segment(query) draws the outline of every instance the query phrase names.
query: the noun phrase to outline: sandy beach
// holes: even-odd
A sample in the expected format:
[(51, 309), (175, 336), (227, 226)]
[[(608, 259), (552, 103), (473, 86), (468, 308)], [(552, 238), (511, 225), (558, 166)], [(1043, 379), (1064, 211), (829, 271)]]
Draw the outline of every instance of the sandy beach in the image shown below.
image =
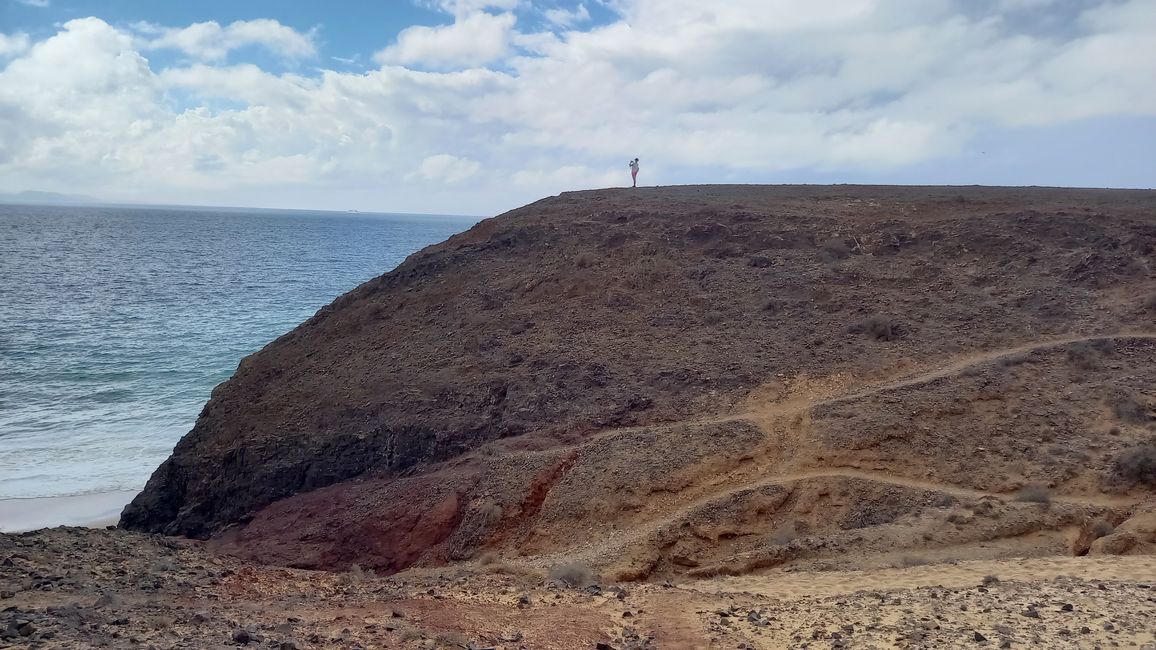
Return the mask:
[(116, 524), (121, 510), (135, 496), (135, 491), (113, 491), (90, 494), (55, 497), (0, 499), (0, 532), (20, 532), (64, 525), (71, 526), (100, 527)]

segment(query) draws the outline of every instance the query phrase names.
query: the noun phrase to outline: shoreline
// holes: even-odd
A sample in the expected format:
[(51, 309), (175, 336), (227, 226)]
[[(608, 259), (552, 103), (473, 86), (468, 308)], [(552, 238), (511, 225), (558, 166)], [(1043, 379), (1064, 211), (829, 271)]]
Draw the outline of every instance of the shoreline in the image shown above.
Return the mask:
[(46, 497), (16, 497), (0, 499), (0, 533), (19, 533), (60, 526), (72, 526), (98, 528), (116, 524), (121, 511), (138, 492), (134, 490), (119, 490), (78, 495)]

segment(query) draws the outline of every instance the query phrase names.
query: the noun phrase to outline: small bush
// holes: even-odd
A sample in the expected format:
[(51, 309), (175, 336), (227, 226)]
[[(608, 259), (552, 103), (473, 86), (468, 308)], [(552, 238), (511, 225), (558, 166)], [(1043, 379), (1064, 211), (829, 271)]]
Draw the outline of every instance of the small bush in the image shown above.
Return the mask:
[(575, 258), (574, 263), (576, 267), (582, 269), (587, 268), (593, 265), (595, 260), (594, 256), (587, 252), (579, 253)]
[(1077, 368), (1083, 370), (1093, 370), (1097, 369), (1101, 366), (1099, 353), (1092, 349), (1092, 347), (1085, 343), (1077, 343), (1069, 347), (1067, 351), (1067, 358), (1069, 362)]
[(1001, 357), (998, 362), (999, 366), (1006, 368), (1022, 365), (1030, 362), (1034, 358), (1031, 352), (1020, 352)]
[(988, 586), (999, 583), (1000, 579), (995, 575), (989, 574), (982, 579), (982, 583), (984, 586)]
[(855, 333), (861, 333), (872, 339), (876, 340), (891, 341), (899, 338), (899, 326), (888, 316), (881, 314), (875, 314), (870, 316), (861, 322), (848, 328), (848, 331)]
[(479, 508), (479, 512), (484, 522), (487, 526), (492, 525), (500, 521), (503, 515), (503, 508), (495, 502), (492, 498), (487, 498)]
[(598, 576), (589, 566), (577, 563), (571, 563), (554, 567), (550, 570), (549, 575), (551, 579), (560, 581), (571, 587), (578, 588), (589, 586), (598, 583)]
[(798, 535), (796, 528), (794, 523), (787, 523), (777, 529), (769, 536), (768, 540), (774, 544), (782, 546), (790, 544)]
[(471, 647), (468, 640), (460, 633), (455, 631), (439, 633), (435, 638), (435, 642), (439, 647), (462, 648)]
[(1110, 535), (1114, 532), (1114, 526), (1109, 522), (1103, 519), (1096, 519), (1091, 525), (1091, 530), (1094, 536), (1094, 539), (1098, 539)]
[(1051, 491), (1047, 486), (1040, 484), (1030, 484), (1023, 487), (1015, 494), (1015, 501), (1037, 503), (1050, 503), (1051, 497)]
[(1107, 401), (1115, 416), (1122, 421), (1131, 423), (1140, 424), (1149, 420), (1148, 410), (1135, 395), (1126, 390), (1116, 389), (1109, 394)]
[(1146, 444), (1120, 453), (1115, 460), (1115, 471), (1124, 479), (1132, 483), (1140, 483), (1156, 489), (1156, 444)]
[(832, 239), (822, 244), (820, 255), (825, 262), (832, 262), (845, 259), (850, 256), (851, 252), (850, 248), (844, 240), (838, 239)]
[(1148, 296), (1142, 303), (1144, 310), (1151, 312), (1156, 312), (1156, 292)]

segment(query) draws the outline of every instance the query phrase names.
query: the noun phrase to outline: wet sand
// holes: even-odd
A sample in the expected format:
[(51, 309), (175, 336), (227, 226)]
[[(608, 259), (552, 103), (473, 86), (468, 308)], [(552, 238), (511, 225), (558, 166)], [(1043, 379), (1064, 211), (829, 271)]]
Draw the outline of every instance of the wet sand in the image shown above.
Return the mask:
[(0, 532), (20, 532), (64, 525), (73, 526), (100, 527), (116, 524), (123, 507), (135, 496), (136, 491), (114, 491), (72, 496), (0, 499)]

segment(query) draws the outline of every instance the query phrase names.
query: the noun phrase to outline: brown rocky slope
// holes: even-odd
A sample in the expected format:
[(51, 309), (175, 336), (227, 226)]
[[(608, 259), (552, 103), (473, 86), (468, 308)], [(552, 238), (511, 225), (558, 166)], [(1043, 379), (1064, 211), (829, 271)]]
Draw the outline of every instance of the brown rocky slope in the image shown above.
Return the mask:
[[(299, 567), (367, 566), (385, 571), (472, 558), (482, 551), (547, 564), (575, 558), (625, 578), (748, 572), (786, 563), (835, 566), (853, 550), (882, 562), (976, 554), (1086, 552), (1094, 542), (1121, 552), (1147, 552), (1155, 541), (1142, 455), (1154, 433), (1151, 387), (1156, 379), (1156, 192), (1003, 188), (701, 186), (565, 193), (507, 213), (412, 256), (397, 269), (357, 288), (241, 364), (233, 378), (216, 389), (197, 422), (121, 517), (126, 528), (204, 537), (243, 557)], [(1102, 520), (1100, 533), (1076, 545), (1078, 531)], [(1140, 449), (1141, 465), (1120, 464)], [(1037, 495), (1013, 498), (1027, 484)]]

